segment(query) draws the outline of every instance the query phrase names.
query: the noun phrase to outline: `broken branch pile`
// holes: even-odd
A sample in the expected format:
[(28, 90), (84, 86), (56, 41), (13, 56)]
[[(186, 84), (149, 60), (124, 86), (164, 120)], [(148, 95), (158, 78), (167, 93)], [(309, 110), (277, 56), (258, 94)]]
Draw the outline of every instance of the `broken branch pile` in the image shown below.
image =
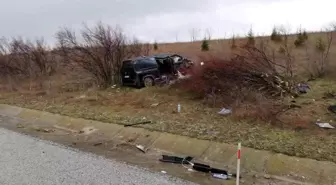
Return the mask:
[[(200, 93), (202, 96), (206, 97), (210, 95), (223, 96), (229, 97), (233, 100), (243, 98), (251, 92), (257, 92), (262, 94), (269, 98), (278, 98), (286, 96), (297, 96), (298, 94), (295, 81), (293, 79), (286, 70), (287, 68), (277, 63), (263, 51), (255, 47), (243, 47), (241, 54), (237, 55), (230, 60), (226, 60), (215, 58), (205, 61), (205, 65), (199, 67), (194, 70), (192, 75), (192, 86), (189, 85), (190, 90)], [(187, 82), (186, 86), (191, 83)]]

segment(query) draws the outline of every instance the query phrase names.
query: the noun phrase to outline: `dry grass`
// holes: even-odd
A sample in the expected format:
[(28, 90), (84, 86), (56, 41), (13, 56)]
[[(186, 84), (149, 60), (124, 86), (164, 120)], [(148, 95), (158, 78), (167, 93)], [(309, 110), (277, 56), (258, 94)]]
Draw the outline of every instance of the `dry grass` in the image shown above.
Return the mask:
[[(336, 103), (336, 99), (323, 99), (323, 92), (332, 90), (336, 90), (336, 85), (331, 81), (315, 81), (312, 85), (313, 90), (305, 96), (296, 100), (298, 105), (303, 107), (300, 109), (296, 109), (280, 115), (281, 119), (294, 122), (292, 126), (288, 125), (283, 128), (273, 126), (264, 122), (258, 122), (255, 120), (238, 120), (231, 116), (225, 117), (217, 114), (221, 107), (210, 108), (199, 101), (196, 101), (193, 95), (171, 88), (159, 88), (143, 89), (139, 90), (130, 88), (115, 89), (111, 89), (107, 91), (82, 91), (52, 94), (30, 93), (2, 93), (0, 97), (0, 102), (10, 104), (72, 116), (112, 123), (123, 124), (136, 122), (144, 119), (151, 120), (154, 124), (144, 125), (143, 127), (153, 130), (184, 135), (197, 138), (220, 141), (233, 144), (241, 140), (243, 145), (259, 149), (268, 150), (296, 156), (314, 158), (320, 160), (327, 160), (336, 162), (335, 158), (336, 150), (335, 143), (336, 139), (334, 130), (324, 130), (317, 127), (314, 123), (316, 119), (327, 120), (333, 119), (335, 121), (335, 116), (327, 111), (327, 105)], [(178, 103), (182, 104), (182, 113), (176, 113)], [(234, 110), (234, 114), (239, 114), (238, 110)]]
[[(122, 88), (110, 89), (102, 91), (93, 88), (89, 78), (81, 73), (68, 71), (50, 79), (44, 90), (28, 90), (24, 86), (28, 82), (14, 83), (16, 91), (8, 87), (8, 83), (0, 83), (0, 103), (4, 103), (76, 117), (97, 120), (109, 123), (125, 124), (136, 122), (143, 119), (150, 120), (154, 123), (142, 126), (152, 130), (179, 134), (204, 139), (220, 141), (234, 144), (240, 140), (244, 146), (292, 155), (336, 162), (336, 139), (335, 130), (324, 130), (319, 128), (314, 124), (317, 119), (336, 122), (335, 115), (327, 111), (328, 104), (336, 104), (336, 99), (323, 99), (324, 93), (336, 91), (336, 80), (326, 79), (309, 82), (313, 90), (305, 95), (298, 98), (295, 104), (302, 108), (295, 108), (278, 115), (278, 120), (282, 120), (284, 124), (273, 125), (267, 122), (254, 119), (261, 111), (267, 111), (267, 106), (262, 100), (258, 106), (245, 106), (233, 107), (233, 115), (223, 116), (216, 114), (223, 107), (218, 106), (210, 107), (198, 99), (194, 94), (168, 87), (144, 89)], [(228, 40), (210, 41), (210, 52), (201, 52), (201, 42), (185, 43), (159, 44), (158, 50), (151, 53), (179, 53), (195, 59), (200, 55), (205, 56), (213, 55), (225, 58), (233, 54)], [(305, 49), (295, 49), (297, 66), (306, 66)], [(313, 44), (320, 35), (317, 33), (309, 35), (310, 50), (314, 49)], [(336, 50), (331, 50), (330, 59), (336, 59)], [(177, 104), (181, 104), (182, 112), (177, 114)], [(246, 41), (242, 40), (237, 40), (237, 45)], [(270, 43), (276, 48), (278, 44)], [(302, 67), (297, 69), (304, 71)], [(334, 49), (336, 42), (333, 42)], [(288, 104), (293, 100), (288, 100)]]

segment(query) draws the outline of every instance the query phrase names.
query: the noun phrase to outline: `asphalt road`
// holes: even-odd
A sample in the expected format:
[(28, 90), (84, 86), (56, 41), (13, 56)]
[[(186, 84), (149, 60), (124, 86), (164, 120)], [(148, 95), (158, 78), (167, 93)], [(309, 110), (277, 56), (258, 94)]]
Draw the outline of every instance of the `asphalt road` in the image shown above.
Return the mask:
[(193, 183), (183, 181), (161, 173), (153, 173), (140, 168), (104, 158), (72, 149), (49, 142), (41, 140), (0, 128), (0, 184), (3, 185), (88, 185), (175, 185), (192, 185)]

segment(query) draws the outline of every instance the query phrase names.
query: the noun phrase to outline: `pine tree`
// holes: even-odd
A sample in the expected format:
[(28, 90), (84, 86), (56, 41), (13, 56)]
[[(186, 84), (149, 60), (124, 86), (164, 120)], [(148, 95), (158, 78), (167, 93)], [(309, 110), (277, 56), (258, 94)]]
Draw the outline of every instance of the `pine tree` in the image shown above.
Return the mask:
[(247, 44), (250, 45), (255, 45), (255, 39), (254, 34), (252, 28), (250, 28), (250, 29), (247, 36), (248, 41)]
[(158, 50), (158, 45), (156, 41), (155, 41), (153, 45), (154, 50)]
[(298, 47), (302, 46), (305, 42), (307, 39), (308, 41), (308, 35), (306, 31), (304, 30), (303, 32), (300, 28), (299, 31), (298, 30), (296, 41), (295, 39), (294, 44), (297, 48)]
[(271, 38), (272, 41), (277, 42), (281, 42), (282, 40), (281, 34), (280, 33), (275, 26), (272, 31)]
[(204, 39), (201, 46), (201, 50), (204, 51), (209, 51), (209, 43), (207, 39), (205, 37)]

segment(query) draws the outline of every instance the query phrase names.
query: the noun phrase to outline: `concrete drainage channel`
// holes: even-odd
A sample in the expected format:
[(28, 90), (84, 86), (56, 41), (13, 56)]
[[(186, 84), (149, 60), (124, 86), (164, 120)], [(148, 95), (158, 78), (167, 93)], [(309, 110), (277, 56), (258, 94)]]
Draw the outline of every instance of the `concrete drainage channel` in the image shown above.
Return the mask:
[[(0, 126), (13, 130), (40, 137), (40, 138), (71, 145), (78, 148), (84, 148), (88, 151), (100, 154), (108, 154), (107, 150), (113, 148), (124, 148), (126, 152), (135, 152), (134, 149), (141, 153), (138, 149), (140, 145), (146, 154), (138, 154), (148, 158), (148, 165), (150, 160), (156, 160), (151, 164), (156, 165), (161, 154), (169, 154), (182, 157), (191, 156), (205, 164), (227, 170), (231, 173), (235, 173), (237, 147), (232, 145), (187, 137), (165, 133), (151, 131), (141, 128), (129, 127), (125, 127), (121, 125), (104, 123), (95, 121), (69, 117), (40, 111), (27, 109), (8, 105), (0, 104), (0, 115), (3, 119)], [(303, 158), (299, 158), (243, 147), (242, 150), (241, 165), (243, 180), (244, 184), (248, 184), (246, 179), (255, 178), (272, 179), (290, 184), (336, 184), (336, 164), (331, 162), (319, 161)], [(211, 181), (207, 182), (199, 180), (197, 182), (208, 184), (216, 184)], [(187, 180), (192, 180), (193, 176), (188, 175)], [(178, 176), (178, 170), (172, 170), (177, 174), (172, 174)], [(233, 179), (230, 184), (235, 184)], [(201, 175), (200, 179), (205, 177)]]

